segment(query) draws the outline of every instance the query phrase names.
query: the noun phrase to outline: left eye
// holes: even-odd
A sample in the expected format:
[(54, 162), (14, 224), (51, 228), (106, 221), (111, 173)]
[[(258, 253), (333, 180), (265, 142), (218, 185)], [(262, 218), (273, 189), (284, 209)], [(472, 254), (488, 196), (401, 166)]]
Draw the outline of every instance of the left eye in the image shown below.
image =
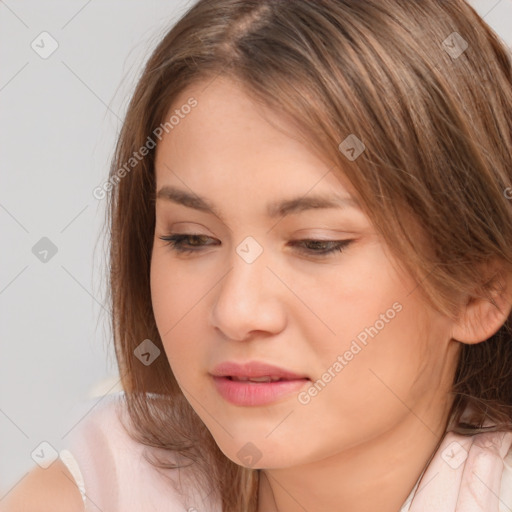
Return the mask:
[[(172, 247), (170, 248), (179, 253), (192, 253), (201, 251), (204, 247), (209, 246), (220, 245), (219, 241), (205, 235), (193, 234), (173, 234), (165, 236), (158, 237)], [(343, 251), (354, 240), (327, 240), (305, 239), (303, 240), (296, 240), (289, 242), (289, 245), (296, 247), (299, 252), (305, 253), (310, 255), (323, 256), (339, 251)]]
[(291, 245), (295, 245), (298, 246), (300, 251), (321, 256), (330, 254), (338, 251), (341, 252), (353, 242), (353, 240), (317, 240), (314, 239), (310, 240), (300, 240), (291, 242)]

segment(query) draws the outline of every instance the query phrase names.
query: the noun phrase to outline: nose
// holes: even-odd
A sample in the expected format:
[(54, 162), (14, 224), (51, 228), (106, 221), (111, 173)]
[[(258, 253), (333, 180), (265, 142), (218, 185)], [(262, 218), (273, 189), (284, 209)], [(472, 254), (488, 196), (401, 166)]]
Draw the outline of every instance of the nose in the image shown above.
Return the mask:
[(215, 289), (214, 300), (210, 316), (210, 324), (221, 332), (228, 339), (241, 341), (251, 338), (258, 333), (277, 334), (285, 328), (287, 319), (284, 301), (285, 297), (278, 281), (272, 271), (267, 268), (265, 253), (254, 261), (249, 263), (235, 252), (229, 261), (230, 269)]

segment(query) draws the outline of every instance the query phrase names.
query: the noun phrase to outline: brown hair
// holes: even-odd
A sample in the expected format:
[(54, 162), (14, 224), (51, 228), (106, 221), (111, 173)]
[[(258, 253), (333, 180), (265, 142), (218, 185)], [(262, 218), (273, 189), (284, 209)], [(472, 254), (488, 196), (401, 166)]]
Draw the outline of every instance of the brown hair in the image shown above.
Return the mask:
[[(295, 123), (309, 145), (333, 163), (334, 172), (340, 172), (350, 181), (366, 214), (406, 270), (419, 282), (419, 291), (431, 305), (454, 318), (461, 294), (488, 296), (496, 281), (485, 280), (481, 266), (498, 259), (507, 273), (512, 272), (512, 206), (504, 191), (512, 184), (512, 61), (504, 44), (469, 5), (460, 0), (199, 0), (164, 37), (147, 62), (130, 103), (110, 171), (109, 217), (110, 237), (110, 295), (115, 348), (130, 416), (137, 428), (133, 435), (142, 443), (174, 452), (197, 464), (202, 483), (219, 490), (225, 512), (256, 511), (259, 471), (239, 466), (226, 457), (178, 387), (166, 357), (160, 357), (147, 367), (134, 357), (134, 349), (147, 338), (164, 352), (152, 311), (149, 277), (155, 218), (154, 150), (135, 162), (129, 172), (118, 172), (163, 122), (176, 97), (191, 84), (213, 79), (220, 74), (236, 80), (251, 96)], [(462, 434), (481, 432), (485, 420), (492, 420), (494, 429), (512, 429), (512, 337), (509, 317), (499, 331), (484, 343), (463, 344), (454, 380), (450, 428)], [(351, 134), (364, 143), (366, 149), (355, 159), (350, 159), (338, 146)], [(465, 409), (472, 411), (472, 416), (461, 421)]]

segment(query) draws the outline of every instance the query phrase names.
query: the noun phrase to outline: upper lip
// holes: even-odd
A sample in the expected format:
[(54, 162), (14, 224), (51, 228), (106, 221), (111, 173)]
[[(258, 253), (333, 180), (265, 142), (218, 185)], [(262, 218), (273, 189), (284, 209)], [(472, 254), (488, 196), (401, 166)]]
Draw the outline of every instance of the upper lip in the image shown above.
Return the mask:
[(288, 380), (308, 378), (306, 375), (301, 375), (293, 372), (267, 363), (256, 361), (252, 361), (245, 363), (239, 363), (227, 361), (215, 366), (211, 373), (214, 376), (219, 376), (224, 377), (228, 376), (235, 377), (244, 377), (253, 378), (269, 376), (272, 377), (277, 377)]

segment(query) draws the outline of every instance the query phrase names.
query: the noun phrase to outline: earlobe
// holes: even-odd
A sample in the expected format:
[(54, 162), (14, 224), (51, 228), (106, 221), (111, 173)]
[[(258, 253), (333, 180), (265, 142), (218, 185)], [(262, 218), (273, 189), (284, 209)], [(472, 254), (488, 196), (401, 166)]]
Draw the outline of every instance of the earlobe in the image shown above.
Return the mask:
[(460, 342), (468, 344), (474, 344), (479, 343), (488, 339), (496, 333), (508, 319), (512, 310), (512, 274), (508, 274), (502, 269), (495, 273), (493, 278), (486, 284), (485, 291), (478, 296), (472, 296), (468, 298), (467, 302), (461, 309), (461, 313), (458, 320), (454, 324), (452, 330), (452, 338)]

